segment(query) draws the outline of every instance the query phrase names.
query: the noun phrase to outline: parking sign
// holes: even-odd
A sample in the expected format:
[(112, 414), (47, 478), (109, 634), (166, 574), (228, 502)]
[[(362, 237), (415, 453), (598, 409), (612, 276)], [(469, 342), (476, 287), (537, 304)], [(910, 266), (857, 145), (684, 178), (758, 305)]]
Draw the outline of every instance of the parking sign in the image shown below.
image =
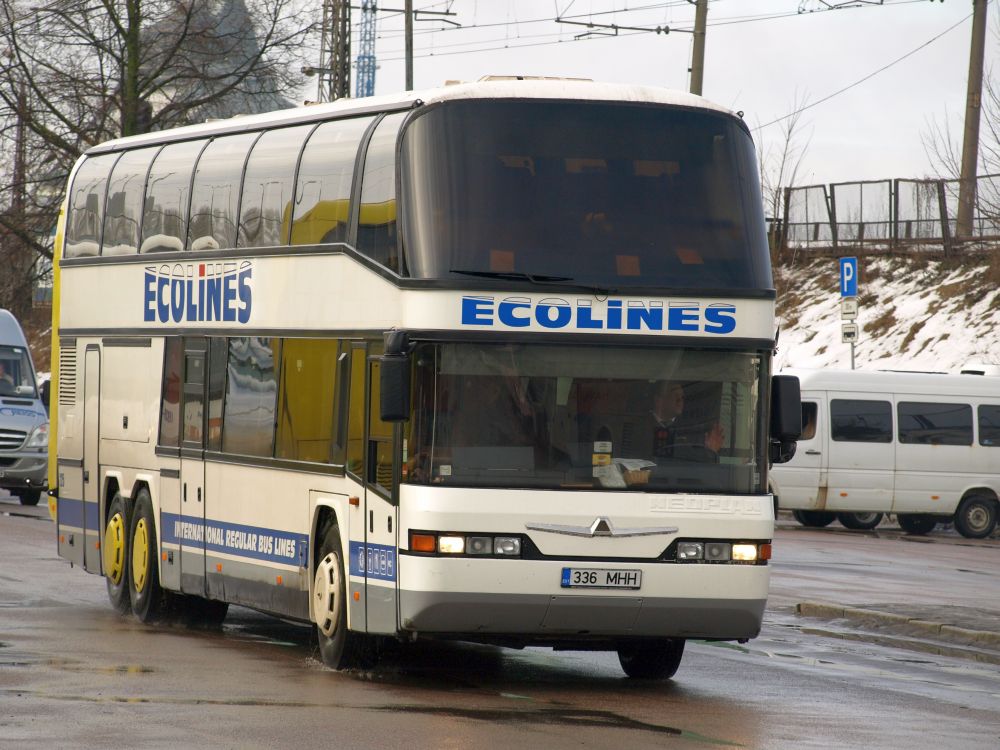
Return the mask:
[(856, 257), (844, 257), (839, 259), (840, 267), (840, 293), (842, 297), (856, 297), (858, 284), (858, 266)]

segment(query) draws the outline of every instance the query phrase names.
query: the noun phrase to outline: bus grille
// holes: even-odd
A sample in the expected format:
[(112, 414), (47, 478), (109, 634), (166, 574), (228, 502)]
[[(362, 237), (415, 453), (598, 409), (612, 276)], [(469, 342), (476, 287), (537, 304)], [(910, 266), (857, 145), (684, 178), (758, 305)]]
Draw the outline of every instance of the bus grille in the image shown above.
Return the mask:
[(27, 438), (27, 433), (21, 431), (6, 429), (0, 429), (0, 450), (14, 450), (20, 448)]
[(62, 405), (71, 406), (76, 403), (77, 381), (77, 361), (75, 340), (61, 342), (59, 356), (58, 403)]

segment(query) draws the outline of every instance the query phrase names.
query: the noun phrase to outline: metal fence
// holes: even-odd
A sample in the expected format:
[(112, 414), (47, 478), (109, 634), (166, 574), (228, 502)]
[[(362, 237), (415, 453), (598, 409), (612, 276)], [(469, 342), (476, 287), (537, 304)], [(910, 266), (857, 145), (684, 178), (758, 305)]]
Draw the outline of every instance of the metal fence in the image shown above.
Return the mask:
[(783, 216), (777, 235), (781, 249), (864, 249), (888, 251), (921, 248), (941, 249), (949, 253), (961, 242), (995, 242), (1000, 240), (1000, 174), (978, 176), (972, 233), (970, 237), (956, 238), (956, 227), (959, 181), (955, 179), (902, 179), (848, 182), (785, 188)]

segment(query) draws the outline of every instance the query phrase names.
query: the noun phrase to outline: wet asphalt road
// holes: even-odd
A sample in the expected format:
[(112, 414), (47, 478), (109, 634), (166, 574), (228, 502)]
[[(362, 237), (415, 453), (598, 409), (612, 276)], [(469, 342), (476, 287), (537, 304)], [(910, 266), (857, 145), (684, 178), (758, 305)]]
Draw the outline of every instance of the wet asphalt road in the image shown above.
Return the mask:
[(661, 684), (626, 680), (614, 655), (502, 649), (445, 643), (395, 649), (371, 672), (344, 674), (328, 671), (316, 660), (309, 630), (235, 607), (221, 631), (194, 631), (179, 626), (147, 627), (115, 615), (107, 604), (103, 580), (70, 567), (56, 556), (53, 527), (44, 508), (25, 509), (0, 497), (0, 748), (69, 748), (103, 746), (147, 748), (229, 747), (454, 748), (906, 748), (1000, 748), (1000, 666), (842, 637), (841, 626), (797, 617), (793, 605), (803, 601), (832, 601), (851, 606), (913, 607), (942, 612), (957, 608), (980, 612), (987, 625), (1000, 607), (1000, 540), (971, 543), (945, 531), (918, 542), (887, 529), (876, 535), (800, 529), (785, 523), (776, 535), (771, 599), (762, 636), (746, 645), (690, 643), (676, 679)]

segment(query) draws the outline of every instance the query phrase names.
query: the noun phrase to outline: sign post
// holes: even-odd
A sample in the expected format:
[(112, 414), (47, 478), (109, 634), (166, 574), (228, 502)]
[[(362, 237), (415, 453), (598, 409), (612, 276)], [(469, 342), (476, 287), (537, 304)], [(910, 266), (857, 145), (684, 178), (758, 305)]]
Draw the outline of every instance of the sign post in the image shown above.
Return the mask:
[(857, 299), (858, 287), (858, 263), (856, 257), (844, 257), (839, 259), (840, 276), (841, 318), (847, 322), (842, 323), (842, 343), (850, 343), (851, 353), (851, 369), (855, 370), (855, 343), (858, 339), (859, 331), (858, 325), (854, 322), (858, 313), (858, 303)]

